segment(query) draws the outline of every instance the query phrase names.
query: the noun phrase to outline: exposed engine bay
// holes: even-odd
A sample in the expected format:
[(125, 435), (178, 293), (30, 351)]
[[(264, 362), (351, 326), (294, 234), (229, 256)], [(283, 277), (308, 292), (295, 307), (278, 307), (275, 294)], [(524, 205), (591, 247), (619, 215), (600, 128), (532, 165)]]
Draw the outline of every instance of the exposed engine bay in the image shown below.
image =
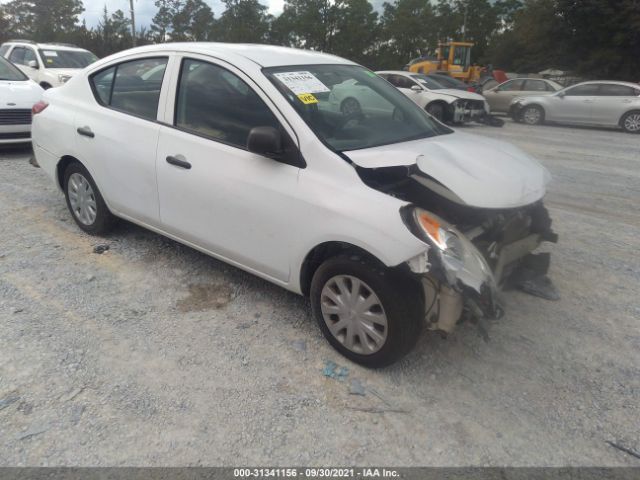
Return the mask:
[(406, 266), (424, 284), (425, 314), (430, 329), (450, 332), (461, 319), (499, 318), (502, 314), (498, 296), (500, 291), (509, 288), (519, 288), (526, 292), (548, 299), (557, 299), (557, 292), (546, 275), (549, 267), (550, 255), (546, 253), (532, 253), (544, 242), (557, 242), (557, 236), (551, 229), (551, 219), (541, 199), (523, 206), (512, 208), (481, 208), (467, 205), (443, 185), (423, 172), (415, 165), (374, 168), (355, 167), (360, 178), (370, 187), (410, 203), (400, 210), (405, 223), (413, 233), (430, 246), (426, 253), (408, 261)]

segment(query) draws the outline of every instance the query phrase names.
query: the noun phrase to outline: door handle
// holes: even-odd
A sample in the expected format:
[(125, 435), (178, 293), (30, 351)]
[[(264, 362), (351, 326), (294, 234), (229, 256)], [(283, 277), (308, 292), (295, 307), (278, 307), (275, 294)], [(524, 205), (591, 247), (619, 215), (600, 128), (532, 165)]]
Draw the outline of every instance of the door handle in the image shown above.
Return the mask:
[(166, 162), (181, 168), (187, 169), (191, 169), (191, 164), (185, 160), (180, 159), (175, 156), (167, 156), (166, 158)]
[(91, 138), (94, 138), (95, 136), (90, 127), (86, 126), (85, 127), (81, 127), (77, 128), (77, 133), (84, 136)]

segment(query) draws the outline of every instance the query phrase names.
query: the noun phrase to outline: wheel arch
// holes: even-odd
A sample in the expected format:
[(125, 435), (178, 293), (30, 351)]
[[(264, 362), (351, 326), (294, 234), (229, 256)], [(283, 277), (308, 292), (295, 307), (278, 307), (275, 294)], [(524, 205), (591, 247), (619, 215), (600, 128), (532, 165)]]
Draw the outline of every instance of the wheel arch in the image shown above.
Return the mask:
[(427, 102), (425, 106), (423, 107), (425, 111), (427, 111), (429, 107), (437, 104), (438, 105), (442, 106), (443, 110), (443, 117), (442, 121), (449, 121), (451, 116), (450, 112), (449, 103), (448, 103), (444, 100), (440, 98), (441, 99), (435, 99)]
[(300, 267), (299, 279), (301, 292), (304, 296), (308, 296), (310, 291), (311, 282), (315, 273), (320, 265), (328, 259), (341, 254), (352, 254), (368, 260), (378, 265), (382, 268), (387, 268), (384, 262), (364, 248), (348, 242), (342, 241), (327, 241), (317, 245), (310, 250), (305, 256)]
[(66, 169), (71, 163), (76, 162), (81, 164), (86, 167), (81, 161), (74, 157), (70, 155), (65, 155), (61, 157), (56, 166), (56, 182), (62, 191), (64, 188), (64, 173)]
[(640, 113), (640, 108), (634, 108), (632, 109), (627, 111), (622, 114), (618, 122), (619, 127), (623, 127), (623, 122), (626, 116), (632, 113)]

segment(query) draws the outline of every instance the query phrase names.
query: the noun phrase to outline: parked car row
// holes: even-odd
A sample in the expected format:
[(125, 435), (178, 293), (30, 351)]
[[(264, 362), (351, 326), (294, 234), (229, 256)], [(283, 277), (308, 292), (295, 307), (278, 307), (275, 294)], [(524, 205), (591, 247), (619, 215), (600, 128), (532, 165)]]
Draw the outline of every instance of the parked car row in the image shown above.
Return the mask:
[(98, 59), (94, 54), (87, 50), (69, 44), (49, 43), (37, 43), (26, 40), (13, 40), (0, 45), (0, 56), (8, 59), (26, 75), (45, 89), (62, 85), (78, 72)]

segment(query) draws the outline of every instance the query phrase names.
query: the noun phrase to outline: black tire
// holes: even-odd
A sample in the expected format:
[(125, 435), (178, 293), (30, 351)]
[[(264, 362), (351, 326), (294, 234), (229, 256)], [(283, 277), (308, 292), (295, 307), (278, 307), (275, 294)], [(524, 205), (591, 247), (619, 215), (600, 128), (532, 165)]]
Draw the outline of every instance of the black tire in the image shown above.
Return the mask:
[(444, 116), (445, 112), (444, 107), (441, 103), (433, 103), (426, 106), (426, 111), (432, 116), (438, 120), (442, 122), (444, 122)]
[(620, 125), (625, 132), (635, 134), (640, 134), (640, 111), (631, 111), (622, 116), (620, 121)]
[(530, 105), (522, 108), (520, 113), (520, 117), (521, 121), (528, 125), (539, 125), (544, 123), (545, 113), (543, 108), (537, 105)]
[[(377, 368), (390, 365), (408, 353), (414, 346), (419, 336), (424, 316), (424, 303), (422, 291), (419, 284), (407, 275), (379, 266), (356, 255), (341, 255), (329, 259), (322, 263), (315, 273), (311, 282), (310, 297), (313, 314), (324, 336), (335, 349), (350, 360), (367, 367)], [(326, 284), (339, 275), (346, 275), (357, 278), (371, 288), (379, 299), (387, 319), (386, 338), (380, 349), (370, 354), (361, 354), (348, 349), (332, 334), (324, 320), (321, 304), (322, 291)]]
[[(113, 226), (116, 223), (117, 219), (109, 210), (92, 177), (86, 168), (80, 162), (72, 162), (66, 168), (64, 174), (64, 183), (63, 183), (67, 206), (76, 224), (84, 231), (92, 235), (101, 235), (108, 232)], [(69, 189), (69, 179), (74, 174), (78, 174), (85, 178), (91, 187), (94, 194), (90, 196), (95, 200), (96, 208), (96, 213), (95, 218), (91, 224), (82, 223), (71, 205)]]

